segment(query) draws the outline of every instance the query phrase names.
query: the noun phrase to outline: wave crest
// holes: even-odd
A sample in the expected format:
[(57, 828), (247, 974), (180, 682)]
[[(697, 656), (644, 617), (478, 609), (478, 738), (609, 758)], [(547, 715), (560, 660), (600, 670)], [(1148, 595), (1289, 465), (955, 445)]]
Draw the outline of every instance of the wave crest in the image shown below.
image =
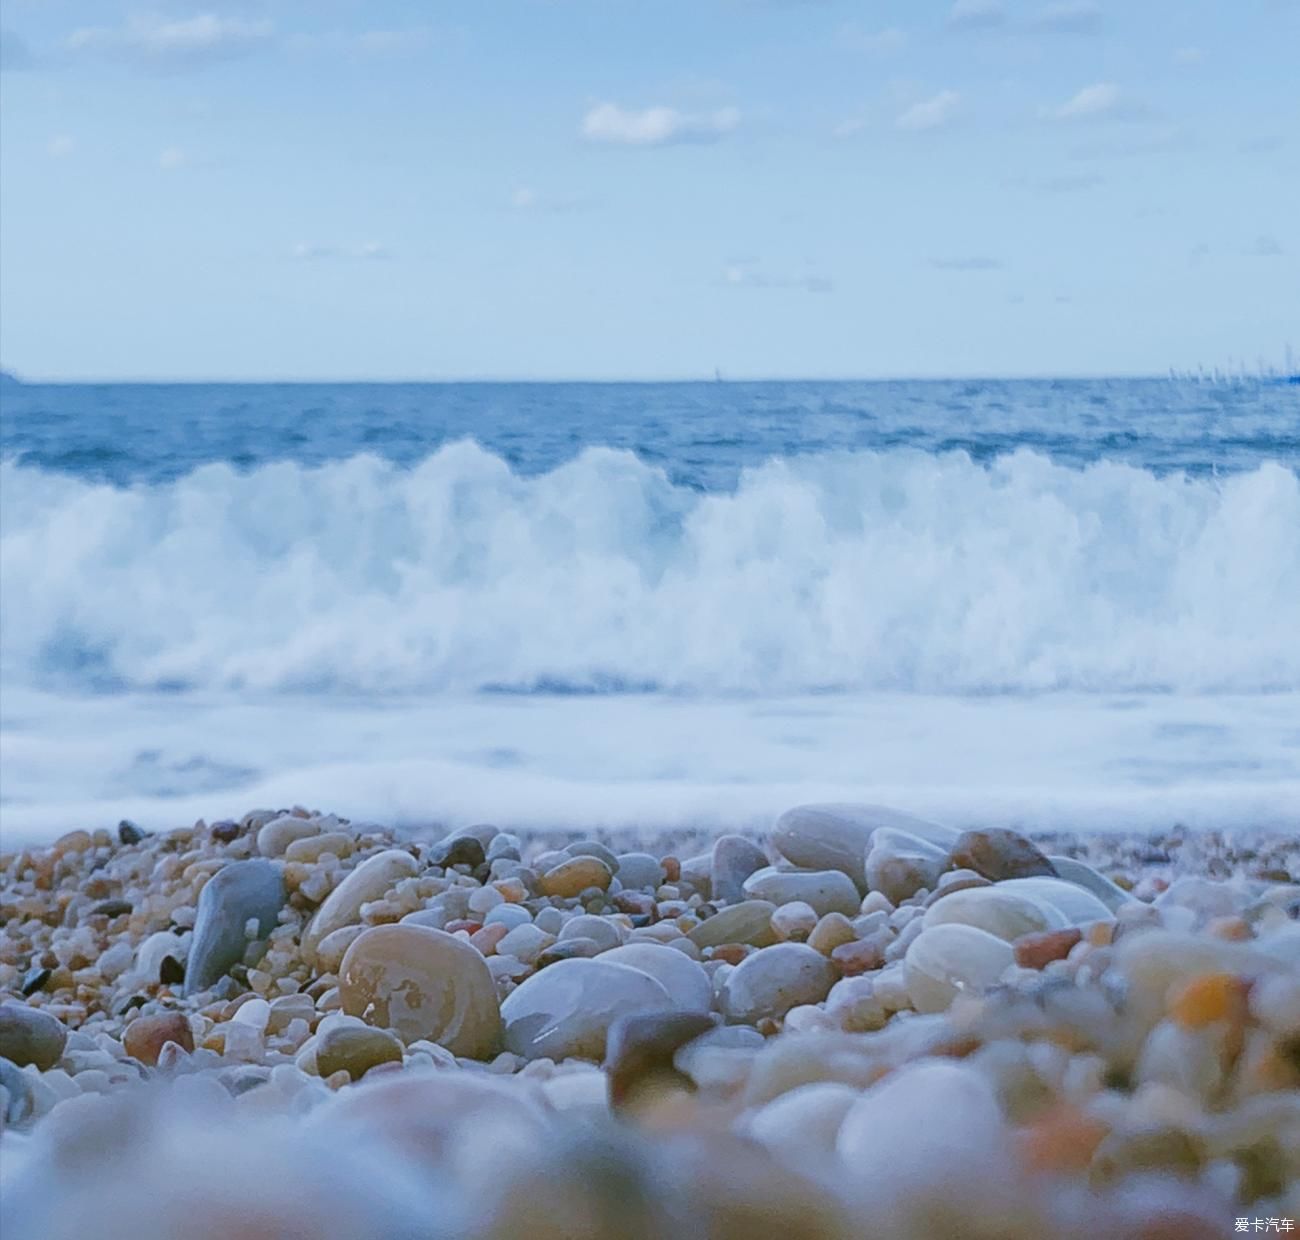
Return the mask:
[(472, 442), (457, 442), (407, 470), (366, 455), (315, 469), (276, 463), (245, 474), (214, 464), (168, 484), (120, 490), (6, 462), (1, 466), (0, 617), (4, 674), (23, 683), (385, 692), (479, 690), (775, 692), (864, 687), (939, 692), (1172, 689), (1253, 691), (1300, 687), (1300, 478), (1277, 463), (1219, 480), (1164, 476), (1106, 461), (1079, 471), (1025, 450), (980, 466), (964, 454), (859, 453), (780, 459), (744, 473), (734, 493), (704, 494), (671, 484), (662, 472), (628, 453), (593, 448), (544, 476), (524, 477)]

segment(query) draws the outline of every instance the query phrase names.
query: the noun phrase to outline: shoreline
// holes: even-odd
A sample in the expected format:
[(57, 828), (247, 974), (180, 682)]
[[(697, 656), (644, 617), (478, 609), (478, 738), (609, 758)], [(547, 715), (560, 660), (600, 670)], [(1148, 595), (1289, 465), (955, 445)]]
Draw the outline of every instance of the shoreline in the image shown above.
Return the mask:
[[(1035, 833), (959, 831), (876, 806), (798, 806), (765, 833), (510, 833), (486, 825), (442, 836), (385, 829), (295, 807), (148, 835), (134, 826), (69, 833), (50, 846), (0, 854), (0, 1155), (5, 1235), (221, 1236), (257, 1220), (272, 1234), (458, 1236), (789, 1235), (827, 1240), (936, 1234), (1035, 1236), (1222, 1236), (1242, 1214), (1300, 1216), (1300, 838), (1290, 832)], [(246, 1164), (257, 1191), (229, 1196), (228, 1168)]]

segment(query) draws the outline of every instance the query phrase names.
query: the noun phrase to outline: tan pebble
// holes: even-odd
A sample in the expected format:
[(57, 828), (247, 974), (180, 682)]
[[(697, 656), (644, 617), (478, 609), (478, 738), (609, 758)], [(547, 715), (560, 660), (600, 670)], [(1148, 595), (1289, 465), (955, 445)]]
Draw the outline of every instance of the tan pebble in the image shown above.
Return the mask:
[(319, 1073), (328, 1080), (336, 1072), (345, 1071), (351, 1080), (359, 1080), (371, 1069), (381, 1064), (402, 1062), (402, 1045), (398, 1038), (386, 1030), (375, 1028), (343, 1025), (331, 1028), (319, 1037), (316, 1046), (316, 1060)]
[(330, 853), (339, 858), (345, 858), (352, 853), (352, 841), (350, 836), (341, 832), (331, 832), (323, 834), (302, 837), (289, 844), (284, 853), (285, 861), (316, 862), (324, 853)]
[(1102, 1121), (1069, 1104), (1059, 1104), (1019, 1130), (1017, 1134), (1017, 1143), (1021, 1161), (1028, 1171), (1039, 1174), (1076, 1174), (1086, 1171), (1098, 1146), (1108, 1133), (1108, 1128)]
[(747, 944), (721, 944), (710, 949), (710, 959), (720, 961), (732, 965), (737, 965), (749, 955), (759, 949)]
[(954, 867), (968, 869), (994, 881), (1039, 875), (1055, 876), (1056, 872), (1050, 861), (1029, 839), (1010, 829), (993, 828), (968, 831), (962, 834), (952, 847), (951, 856)]
[(455, 1054), (473, 1058), (484, 1058), (499, 1050), (501, 1023), (495, 983), (482, 955), (468, 943), (444, 932), (411, 923), (376, 927), (359, 936), (345, 954), (340, 971), (340, 992), (343, 1009), (376, 1025), (394, 1030), (405, 1043), (423, 1037), (446, 1047)]
[(1211, 920), (1206, 926), (1206, 932), (1215, 937), (1230, 941), (1245, 941), (1251, 939), (1253, 935), (1250, 925), (1241, 917), (1222, 917)]
[(613, 876), (608, 866), (597, 858), (589, 856), (579, 856), (564, 862), (547, 871), (538, 881), (538, 889), (541, 894), (553, 897), (572, 898), (589, 888), (596, 888), (602, 891), (608, 888)]
[(339, 1069), (332, 1074), (324, 1078), (326, 1085), (332, 1090), (338, 1090), (351, 1083), (352, 1078), (346, 1069)]
[(399, 849), (388, 849), (368, 858), (348, 874), (330, 894), (313, 919), (302, 939), (303, 956), (309, 961), (313, 960), (317, 946), (332, 932), (345, 926), (356, 924), (360, 919), (362, 906), (381, 899), (390, 888), (403, 878), (414, 876), (419, 867), (410, 853)]
[(838, 912), (829, 912), (818, 921), (808, 939), (808, 945), (825, 955), (831, 955), (836, 947), (855, 941), (856, 934), (850, 921), (845, 915)]
[(1229, 1021), (1240, 1026), (1247, 1018), (1250, 984), (1248, 980), (1229, 973), (1211, 973), (1193, 979), (1175, 993), (1169, 1005), (1169, 1015), (1185, 1028), (1195, 1029), (1217, 1021)]
[(52, 846), (55, 853), (60, 856), (70, 853), (80, 853), (93, 848), (93, 840), (90, 834), (84, 830), (73, 830), (59, 837)]
[(499, 881), (493, 884), (496, 889), (508, 903), (521, 903), (528, 898), (528, 893), (523, 883), (517, 878), (512, 878)]

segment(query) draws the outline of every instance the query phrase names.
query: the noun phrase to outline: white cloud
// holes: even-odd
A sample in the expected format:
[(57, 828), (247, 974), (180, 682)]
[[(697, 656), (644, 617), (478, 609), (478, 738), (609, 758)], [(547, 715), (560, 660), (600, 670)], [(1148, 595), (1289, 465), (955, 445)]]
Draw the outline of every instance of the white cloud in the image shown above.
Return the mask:
[(59, 159), (68, 157), (73, 154), (76, 148), (75, 140), (70, 135), (56, 135), (47, 143), (47, 152), (51, 158)]
[(666, 106), (656, 106), (643, 109), (626, 109), (609, 101), (593, 105), (582, 120), (581, 133), (588, 141), (606, 144), (636, 146), (661, 146), (679, 143), (715, 141), (738, 128), (741, 117), (739, 110), (733, 107), (726, 107), (708, 113), (688, 114)]
[(1133, 120), (1142, 117), (1147, 111), (1112, 82), (1102, 82), (1084, 87), (1062, 105), (1044, 109), (1043, 114), (1050, 119), (1061, 121)]
[(897, 117), (895, 123), (897, 128), (909, 131), (918, 131), (929, 130), (941, 127), (951, 120), (960, 101), (959, 93), (951, 90), (943, 90), (931, 98), (911, 105)]
[(1260, 235), (1256, 239), (1248, 252), (1257, 257), (1280, 257), (1284, 252), (1282, 245), (1274, 237), (1267, 235)]
[(722, 283), (730, 287), (758, 289), (790, 289), (813, 293), (824, 293), (833, 291), (834, 285), (830, 279), (811, 271), (797, 276), (773, 276), (764, 272), (756, 259), (744, 258), (729, 261), (723, 268)]
[(1039, 31), (1069, 34), (1094, 34), (1100, 32), (1103, 24), (1103, 16), (1101, 6), (1091, 0), (1058, 0), (1041, 9), (1030, 21), (1030, 28)]
[(165, 170), (175, 170), (187, 164), (187, 156), (182, 149), (175, 147), (168, 147), (161, 152), (158, 159), (159, 167)]
[(512, 193), (510, 202), (512, 207), (517, 210), (529, 210), (537, 206), (539, 201), (536, 191), (530, 187), (518, 187)]
[(947, 19), (948, 26), (954, 29), (967, 30), (986, 30), (1000, 27), (1006, 22), (1006, 14), (1002, 4), (995, 0), (955, 0)]
[(378, 241), (365, 241), (355, 250), (355, 257), (365, 260), (385, 260), (391, 257), (388, 248)]
[(891, 27), (873, 31), (866, 30), (857, 23), (850, 22), (841, 27), (838, 37), (841, 44), (851, 50), (880, 55), (892, 54), (901, 50), (907, 43), (907, 34), (898, 27)]
[(308, 242), (299, 242), (293, 247), (292, 255), (295, 259), (303, 261), (312, 261), (336, 256), (337, 251), (330, 247)]
[(1176, 63), (1187, 65), (1197, 64), (1205, 60), (1205, 53), (1201, 48), (1187, 46), (1176, 49), (1173, 54), (1173, 58)]
[(129, 58), (154, 67), (194, 66), (244, 55), (266, 45), (274, 36), (273, 24), (266, 19), (250, 20), (202, 13), (189, 18), (171, 19), (158, 16), (132, 15), (122, 27), (83, 27), (74, 31), (67, 42), (72, 51), (100, 51)]

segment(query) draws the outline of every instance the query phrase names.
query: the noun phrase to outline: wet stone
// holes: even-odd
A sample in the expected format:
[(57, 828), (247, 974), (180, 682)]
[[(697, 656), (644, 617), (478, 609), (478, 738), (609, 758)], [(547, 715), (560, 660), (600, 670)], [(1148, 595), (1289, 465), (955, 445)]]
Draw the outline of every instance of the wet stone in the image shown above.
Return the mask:
[(769, 900), (753, 899), (724, 908), (691, 930), (687, 937), (699, 948), (716, 947), (725, 944), (747, 944), (764, 947), (775, 942), (775, 935), (771, 927), (771, 918), (777, 906)]
[(711, 866), (711, 895), (714, 900), (731, 904), (745, 900), (743, 885), (752, 874), (770, 865), (767, 856), (757, 845), (744, 836), (730, 834), (720, 836), (713, 846)]
[(558, 864), (542, 875), (538, 883), (538, 889), (541, 894), (552, 897), (571, 898), (576, 897), (589, 888), (596, 888), (603, 891), (609, 887), (613, 877), (612, 871), (606, 863), (594, 856), (582, 855)]
[(433, 864), (447, 868), (458, 866), (467, 866), (472, 870), (483, 864), (487, 859), (483, 843), (474, 836), (462, 834), (445, 839), (431, 849), (429, 859)]
[(805, 944), (783, 943), (766, 948), (749, 956), (729, 973), (723, 985), (721, 1000), (722, 1010), (729, 1021), (756, 1024), (760, 1019), (784, 1016), (792, 1007), (822, 1002), (837, 979), (839, 973), (826, 957)]
[(55, 1017), (37, 1008), (15, 1002), (0, 1003), (0, 1056), (21, 1068), (31, 1064), (43, 1071), (54, 1066), (62, 1056), (68, 1033), (63, 1024)]
[(131, 845), (139, 843), (145, 838), (145, 832), (130, 820), (123, 819), (118, 825), (117, 831), (119, 842), (124, 845)]
[(694, 1089), (693, 1081), (674, 1066), (674, 1056), (679, 1049), (715, 1027), (713, 1019), (703, 1013), (687, 1012), (669, 1012), (626, 1016), (615, 1021), (608, 1030), (605, 1066), (608, 1076), (610, 1102), (615, 1109), (621, 1109), (634, 1102), (638, 1094), (655, 1093), (666, 1088)]
[(37, 966), (33, 966), (24, 976), (20, 991), (25, 998), (41, 990), (52, 976), (52, 969)]
[(130, 901), (122, 899), (113, 899), (102, 902), (91, 909), (91, 915), (101, 915), (112, 918), (131, 913), (133, 907)]
[(950, 855), (954, 867), (971, 870), (993, 881), (1042, 875), (1056, 875), (1056, 870), (1046, 856), (1029, 840), (1019, 833), (1007, 829), (994, 828), (968, 831), (962, 834), (953, 846)]
[(839, 870), (808, 871), (783, 871), (769, 866), (750, 875), (742, 886), (747, 899), (769, 901), (778, 906), (799, 902), (810, 906), (817, 918), (833, 911), (852, 916), (859, 912), (861, 897), (852, 879)]
[(383, 1029), (338, 1024), (321, 1035), (316, 1045), (316, 1063), (320, 1077), (327, 1078), (340, 1071), (346, 1071), (352, 1081), (360, 1080), (368, 1071), (384, 1063), (401, 1063), (403, 1056), (402, 1042), (393, 1034)]
[(209, 988), (241, 960), (248, 944), (245, 928), (250, 920), (256, 920), (259, 937), (265, 937), (275, 927), (277, 916), (286, 899), (283, 877), (278, 867), (266, 859), (251, 859), (232, 863), (219, 871), (204, 886), (200, 895), (192, 943), (186, 967), (185, 995)]
[(470, 944), (444, 932), (415, 924), (382, 925), (366, 930), (348, 947), (339, 969), (339, 991), (343, 1010), (375, 1026), (392, 1030), (406, 1043), (422, 1039), (447, 1047), (455, 1055), (484, 1059), (497, 1051), (501, 1029), (496, 988), (483, 956)]

